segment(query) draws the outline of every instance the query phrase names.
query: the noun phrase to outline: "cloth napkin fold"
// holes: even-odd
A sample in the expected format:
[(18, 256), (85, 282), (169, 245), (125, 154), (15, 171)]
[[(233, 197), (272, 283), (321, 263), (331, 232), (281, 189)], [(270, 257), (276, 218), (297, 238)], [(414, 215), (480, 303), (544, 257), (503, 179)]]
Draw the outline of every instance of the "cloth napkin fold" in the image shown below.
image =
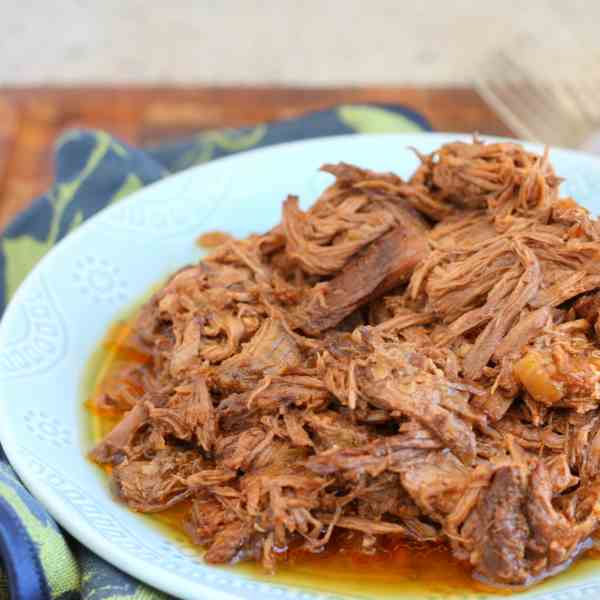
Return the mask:
[[(207, 131), (190, 138), (154, 147), (140, 149), (129, 146), (102, 131), (74, 130), (66, 133), (57, 142), (55, 153), (55, 178), (51, 189), (11, 223), (0, 238), (0, 315), (23, 279), (47, 251), (86, 219), (108, 205), (118, 202), (127, 195), (174, 172), (220, 157), (258, 147), (296, 140), (351, 133), (417, 132), (431, 129), (423, 116), (409, 109), (394, 105), (343, 105), (326, 111), (316, 112), (300, 118), (247, 128)], [(93, 554), (62, 531), (41, 505), (22, 485), (0, 449), (0, 553), (4, 562), (0, 572), (0, 600), (9, 597), (9, 589), (16, 597), (70, 600), (148, 600), (168, 597), (128, 576)]]

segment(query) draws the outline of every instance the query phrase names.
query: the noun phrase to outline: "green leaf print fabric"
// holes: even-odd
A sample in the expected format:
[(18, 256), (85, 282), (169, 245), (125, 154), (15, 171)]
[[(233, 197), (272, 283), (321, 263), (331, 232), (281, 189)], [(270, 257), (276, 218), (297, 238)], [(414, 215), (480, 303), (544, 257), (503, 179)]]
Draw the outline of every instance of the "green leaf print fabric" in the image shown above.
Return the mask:
[[(174, 172), (224, 156), (254, 148), (290, 141), (351, 133), (415, 132), (430, 129), (423, 116), (406, 108), (392, 105), (345, 105), (295, 119), (240, 129), (205, 131), (191, 138), (149, 148), (134, 148), (119, 141), (102, 131), (76, 130), (67, 133), (58, 140), (55, 152), (55, 177), (51, 189), (9, 225), (0, 238), (0, 314), (31, 269), (52, 247), (89, 217), (133, 192)], [(19, 531), (19, 539), (9, 540), (7, 553), (26, 544), (35, 555), (36, 573), (28, 572), (25, 568), (17, 569), (16, 578), (36, 577), (45, 598), (68, 600), (140, 600), (163, 599), (168, 597), (138, 582), (96, 556), (65, 534), (21, 484), (0, 449), (0, 509), (0, 519), (9, 518)], [(8, 597), (10, 573), (0, 568), (0, 600)]]

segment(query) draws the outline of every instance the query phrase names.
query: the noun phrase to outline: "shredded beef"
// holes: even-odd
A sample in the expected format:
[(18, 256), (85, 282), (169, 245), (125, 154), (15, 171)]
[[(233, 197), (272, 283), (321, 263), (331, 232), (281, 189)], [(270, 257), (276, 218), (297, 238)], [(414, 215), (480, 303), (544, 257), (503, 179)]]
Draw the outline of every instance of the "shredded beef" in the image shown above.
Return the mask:
[(316, 285), (307, 296), (305, 303), (300, 309), (299, 328), (311, 335), (316, 335), (340, 323), (344, 318), (369, 299), (373, 299), (407, 281), (414, 268), (425, 256), (427, 252), (426, 239), (421, 233), (408, 230), (401, 225), (392, 231), (371, 244), (332, 279)]
[(281, 224), (267, 233), (237, 241), (226, 237), (209, 257), (174, 274), (140, 311), (126, 343), (132, 352), (146, 357), (139, 367), (116, 370), (104, 384), (95, 405), (122, 419), (90, 453), (92, 460), (109, 465), (118, 497), (137, 512), (157, 512), (185, 503), (185, 529), (194, 542), (207, 546), (206, 560), (215, 564), (252, 558), (275, 570), (278, 556), (290, 548), (323, 549), (337, 528), (361, 532), (367, 549), (381, 536), (393, 535), (421, 542), (435, 541), (472, 566), (473, 576), (497, 585), (529, 585), (566, 567), (590, 542), (600, 523), (600, 224), (572, 199), (559, 197), (559, 183), (547, 154), (537, 156), (512, 143), (486, 144), (451, 143), (420, 159), (421, 165), (408, 182), (391, 173), (377, 173), (343, 163), (323, 167), (336, 181), (304, 212), (293, 195), (284, 202)]

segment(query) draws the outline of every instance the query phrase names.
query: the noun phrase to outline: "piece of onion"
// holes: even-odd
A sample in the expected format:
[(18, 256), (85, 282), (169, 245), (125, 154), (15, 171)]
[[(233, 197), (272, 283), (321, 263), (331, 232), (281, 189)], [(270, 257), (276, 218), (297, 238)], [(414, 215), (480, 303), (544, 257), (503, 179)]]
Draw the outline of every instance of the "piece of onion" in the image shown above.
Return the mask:
[(533, 351), (528, 351), (514, 366), (514, 372), (515, 376), (522, 384), (533, 398), (542, 403), (549, 405), (559, 402), (562, 398), (563, 393), (560, 384), (553, 379), (541, 355), (537, 352)]

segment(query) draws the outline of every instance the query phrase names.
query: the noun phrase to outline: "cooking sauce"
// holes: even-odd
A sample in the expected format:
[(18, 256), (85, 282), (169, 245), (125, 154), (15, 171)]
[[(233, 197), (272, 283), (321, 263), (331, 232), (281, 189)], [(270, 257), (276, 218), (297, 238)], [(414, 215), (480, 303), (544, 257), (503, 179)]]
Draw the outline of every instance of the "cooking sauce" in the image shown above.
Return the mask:
[[(244, 562), (232, 566), (214, 567), (239, 573), (251, 578), (279, 585), (284, 585), (364, 599), (417, 597), (429, 600), (457, 599), (466, 600), (479, 600), (486, 597), (509, 595), (514, 591), (494, 588), (472, 579), (469, 565), (454, 559), (447, 548), (441, 545), (415, 545), (400, 539), (384, 538), (372, 554), (365, 553), (360, 547), (361, 536), (350, 532), (341, 532), (321, 553), (293, 550), (282, 556), (275, 575), (267, 574), (259, 564)], [(110, 410), (100, 410), (95, 401), (115, 373), (125, 367), (138, 365), (148, 361), (149, 357), (127, 343), (131, 328), (127, 321), (121, 321), (112, 326), (104, 341), (90, 361), (84, 384), (84, 394), (89, 436), (85, 445), (89, 449), (116, 425), (122, 415)], [(201, 561), (202, 548), (191, 545), (184, 532), (183, 521), (190, 504), (184, 503), (165, 511), (145, 517), (178, 543), (197, 550)], [(595, 550), (587, 552), (566, 571), (534, 588), (537, 593), (556, 588), (556, 584), (571, 584), (584, 575), (600, 569), (600, 551)]]

